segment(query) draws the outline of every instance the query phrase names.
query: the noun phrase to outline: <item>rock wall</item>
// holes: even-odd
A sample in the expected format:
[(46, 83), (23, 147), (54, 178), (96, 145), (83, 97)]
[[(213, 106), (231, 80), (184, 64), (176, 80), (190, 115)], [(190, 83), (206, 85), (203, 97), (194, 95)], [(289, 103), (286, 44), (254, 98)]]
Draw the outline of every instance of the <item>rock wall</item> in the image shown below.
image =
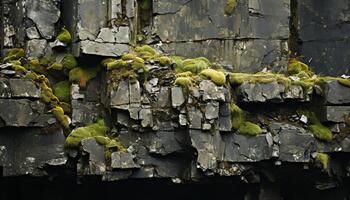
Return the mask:
[[(19, 187), (30, 196), (54, 194), (57, 199), (92, 198), (91, 193), (99, 197), (113, 197), (115, 187), (126, 188), (121, 194), (135, 193), (130, 187), (147, 188), (146, 194), (150, 194), (152, 183), (164, 195), (173, 189), (204, 187), (207, 191), (193, 190), (200, 196), (183, 195), (187, 197), (214, 198), (219, 194), (209, 192), (211, 188), (226, 194), (228, 189), (235, 188), (233, 196), (239, 199), (304, 199), (308, 198), (329, 199), (350, 199), (348, 188), (350, 184), (350, 77), (321, 77), (304, 68), (299, 74), (270, 72), (286, 72), (290, 55), (301, 54), (314, 70), (324, 75), (340, 75), (348, 73), (347, 45), (347, 0), (340, 0), (333, 4), (313, 1), (236, 0), (230, 10), (226, 1), (188, 0), (155, 0), (151, 1), (111, 0), (94, 1), (90, 0), (9, 0), (1, 2), (2, 55), (8, 55), (12, 47), (24, 47), (26, 55), (6, 56), (0, 66), (0, 186), (9, 189)], [(175, 61), (167, 57), (174, 54), (186, 57), (208, 57), (181, 61), (179, 65), (188, 62), (194, 65), (183, 72)], [(67, 100), (63, 100), (55, 86), (63, 81), (68, 84)], [(64, 27), (69, 30), (72, 40), (66, 43), (56, 37)], [(48, 184), (61, 184), (58, 188), (70, 192), (57, 194)], [(78, 61), (70, 68), (65, 60), (73, 54)], [(91, 184), (104, 193), (88, 191)], [(97, 129), (105, 130), (105, 134), (92, 135)], [(11, 198), (12, 193), (4, 192), (0, 197)], [(302, 62), (295, 61), (298, 67), (306, 67)], [(154, 47), (146, 46), (134, 48), (140, 44), (148, 44)], [(46, 189), (39, 192), (35, 184)], [(322, 28), (315, 22), (323, 22)], [(333, 10), (340, 10), (333, 16)], [(199, 66), (204, 67), (197, 73)], [(181, 194), (173, 194), (180, 198)]]

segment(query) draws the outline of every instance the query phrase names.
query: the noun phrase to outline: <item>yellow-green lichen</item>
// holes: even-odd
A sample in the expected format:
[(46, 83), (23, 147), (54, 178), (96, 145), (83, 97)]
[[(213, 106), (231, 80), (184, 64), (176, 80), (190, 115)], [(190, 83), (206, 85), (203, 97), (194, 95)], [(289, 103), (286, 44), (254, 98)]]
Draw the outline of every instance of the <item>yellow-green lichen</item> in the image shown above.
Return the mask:
[(285, 76), (286, 75), (280, 74), (268, 73), (264, 72), (260, 72), (255, 74), (241, 73), (230, 73), (229, 76), (230, 83), (233, 85), (239, 85), (243, 83), (243, 82), (254, 83), (252, 84), (259, 83), (267, 83), (276, 82), (288, 87), (292, 84), (292, 80)]
[(129, 66), (129, 63), (127, 61), (121, 60), (115, 60), (111, 62), (109, 62), (106, 64), (107, 70), (112, 70), (120, 68), (125, 68)]
[(226, 15), (232, 15), (237, 5), (237, 0), (227, 0), (225, 6), (224, 11)]
[(53, 92), (56, 97), (61, 101), (66, 102), (70, 102), (70, 91), (71, 83), (68, 81), (61, 81), (54, 85), (53, 86)]
[(144, 46), (139, 46), (135, 48), (135, 52), (136, 52), (138, 56), (146, 60), (148, 59), (155, 58), (157, 55), (158, 54), (156, 50), (150, 46), (148, 45), (142, 45)]
[(247, 135), (254, 136), (258, 135), (262, 133), (262, 129), (258, 125), (251, 122), (243, 122), (240, 126), (238, 130), (238, 133), (243, 135)]
[(329, 167), (329, 155), (324, 153), (317, 153), (316, 158), (315, 158), (317, 162), (318, 162), (322, 165), (322, 169), (326, 171), (328, 171)]
[(187, 59), (182, 61), (178, 59), (179, 60), (174, 60), (174, 58), (171, 60), (176, 61), (180, 63), (175, 64), (175, 70), (177, 73), (189, 71), (195, 74), (197, 74), (204, 70), (209, 68), (211, 64), (210, 63), (208, 60), (202, 57), (198, 58), (190, 59)]
[(57, 37), (58, 40), (64, 43), (68, 43), (71, 42), (72, 38), (70, 33), (69, 32), (66, 28), (62, 28), (60, 32)]
[(202, 75), (208, 78), (212, 81), (217, 85), (221, 86), (225, 84), (226, 82), (226, 76), (223, 72), (214, 70), (215, 69), (205, 69), (199, 74)]
[(295, 58), (291, 58), (293, 59), (290, 59), (287, 69), (288, 73), (291, 75), (296, 75), (302, 73), (310, 77), (314, 74), (313, 73), (310, 69), (308, 65), (302, 62)]

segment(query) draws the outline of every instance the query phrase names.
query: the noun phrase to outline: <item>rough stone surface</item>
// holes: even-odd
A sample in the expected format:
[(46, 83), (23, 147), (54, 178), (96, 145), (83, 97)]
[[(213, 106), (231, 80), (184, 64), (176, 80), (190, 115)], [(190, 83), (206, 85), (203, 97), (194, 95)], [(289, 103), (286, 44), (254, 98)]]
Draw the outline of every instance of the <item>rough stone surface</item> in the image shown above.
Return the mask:
[(60, 16), (59, 3), (61, 1), (57, 0), (52, 1), (50, 0), (29, 0), (25, 2), (25, 4), (27, 11), (27, 17), (31, 19), (36, 25), (41, 35), (46, 39), (50, 39), (54, 37), (56, 33), (55, 28), (55, 23), (59, 21), (58, 20)]
[(39, 101), (32, 101), (24, 99), (14, 100), (16, 99), (0, 99), (0, 110), (6, 110), (6, 112), (0, 112), (0, 122), (1, 126), (20, 127), (43, 127), (48, 124), (49, 120), (54, 117), (51, 115), (45, 113), (45, 105)]
[[(3, 168), (2, 173), (2, 177), (27, 175), (36, 176), (44, 176), (45, 172), (45, 166), (54, 164), (61, 167), (65, 165), (64, 142), (65, 138), (61, 129), (54, 128), (45, 132), (37, 128), (29, 128), (25, 129), (15, 128), (2, 128), (0, 136), (0, 164)], [(61, 159), (61, 163), (57, 161)]]
[(115, 169), (130, 169), (139, 168), (140, 166), (136, 164), (134, 160), (133, 161), (134, 156), (130, 153), (118, 152), (113, 152), (111, 155), (111, 167)]
[(125, 44), (120, 44), (102, 43), (85, 40), (79, 43), (80, 52), (84, 54), (89, 54), (103, 56), (117, 57), (122, 55), (122, 54), (126, 53), (130, 50), (130, 46)]
[(340, 123), (348, 121), (350, 116), (350, 106), (324, 106), (317, 110), (318, 118), (323, 122), (329, 122)]
[(33, 82), (29, 80), (17, 79), (10, 79), (0, 78), (0, 98), (33, 98), (38, 99), (40, 96), (40, 92), (41, 94), (40, 88)]
[(98, 119), (100, 111), (98, 106), (97, 103), (93, 102), (82, 102), (77, 100), (73, 100), (71, 104), (72, 104), (72, 123), (74, 126), (78, 126), (87, 125), (93, 123)]
[(29, 40), (26, 45), (26, 52), (29, 57), (39, 57), (44, 56), (47, 45), (47, 41), (42, 39), (32, 39), (34, 40)]
[(245, 82), (239, 86), (239, 97), (240, 101), (247, 102), (262, 102), (271, 101), (278, 102), (282, 101), (282, 96), (280, 95), (284, 92), (285, 88), (284, 86), (277, 83), (278, 82), (274, 82), (263, 84), (254, 84)]
[(103, 146), (98, 144), (94, 138), (89, 138), (81, 140), (81, 143), (83, 151), (83, 152), (87, 153), (88, 159), (88, 164), (87, 166), (78, 164), (78, 173), (81, 175), (101, 175), (105, 172), (106, 168), (105, 161), (104, 152), (104, 148)]
[(322, 84), (324, 101), (327, 104), (346, 104), (350, 103), (350, 87), (345, 86), (341, 84), (337, 81), (327, 81)]

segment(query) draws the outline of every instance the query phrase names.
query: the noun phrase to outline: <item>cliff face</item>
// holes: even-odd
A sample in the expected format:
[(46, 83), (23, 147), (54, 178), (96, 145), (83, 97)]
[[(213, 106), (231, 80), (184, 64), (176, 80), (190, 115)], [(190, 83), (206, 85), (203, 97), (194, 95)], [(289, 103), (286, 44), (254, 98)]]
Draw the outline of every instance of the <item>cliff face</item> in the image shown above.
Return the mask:
[[(113, 0), (107, 1), (73, 0), (1, 1), (1, 49), (3, 57), (0, 67), (0, 184), (5, 188), (19, 187), (30, 196), (55, 194), (57, 199), (76, 198), (92, 198), (89, 193), (97, 194), (86, 189), (90, 185), (104, 191), (103, 197), (114, 196), (105, 188), (124, 188), (120, 195), (132, 193), (135, 186), (145, 187), (145, 196), (152, 195), (150, 184), (161, 189), (164, 196), (169, 191), (179, 191), (174, 197), (211, 198), (211, 190), (223, 192), (235, 186), (235, 197), (239, 199), (301, 199), (305, 198), (334, 199), (349, 199), (350, 151), (350, 82), (348, 74), (348, 9), (350, 5), (347, 0), (328, 3), (312, 1), (237, 0), (219, 1), (197, 0), (145, 0), (139, 1)], [(58, 194), (54, 186), (43, 186), (48, 182), (70, 192)], [(3, 198), (24, 198), (19, 194), (3, 193)], [(186, 186), (191, 187), (198, 196), (186, 192)], [(26, 181), (34, 184), (27, 188)], [(37, 190), (36, 185), (45, 189)]]

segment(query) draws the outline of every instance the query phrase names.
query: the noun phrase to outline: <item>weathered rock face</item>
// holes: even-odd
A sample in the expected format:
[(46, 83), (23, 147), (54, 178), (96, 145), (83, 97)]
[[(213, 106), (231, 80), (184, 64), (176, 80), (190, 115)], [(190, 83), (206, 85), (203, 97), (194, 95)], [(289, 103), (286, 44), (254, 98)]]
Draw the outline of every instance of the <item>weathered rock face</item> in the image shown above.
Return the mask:
[(297, 11), (299, 22), (299, 38), (302, 42), (300, 46), (300, 54), (304, 56), (304, 60), (310, 62), (310, 66), (314, 66), (314, 70), (319, 73), (330, 75), (340, 75), (349, 73), (349, 68), (344, 66), (349, 66), (350, 62), (349, 57), (350, 51), (347, 47), (349, 44), (349, 34), (350, 29), (349, 24), (349, 2), (346, 0), (340, 0), (335, 3), (327, 2), (320, 2), (313, 0), (308, 0), (304, 1), (298, 1)]
[[(244, 188), (239, 196), (246, 199), (279, 199), (293, 193), (294, 183), (308, 186), (313, 192), (322, 190), (339, 195), (331, 189), (345, 188), (349, 185), (350, 163), (350, 86), (334, 79), (318, 82), (317, 76), (309, 77), (313, 85), (309, 86), (298, 77), (282, 75), (290, 82), (286, 83), (271, 76), (263, 80), (245, 80), (238, 84), (230, 82), (228, 72), (224, 72), (225, 84), (216, 84), (213, 77), (195, 74), (178, 75), (175, 64), (162, 63), (159, 58), (138, 59), (145, 63), (140, 69), (133, 65), (138, 58), (124, 59), (113, 71), (113, 66), (93, 71), (104, 57), (118, 58), (131, 50), (133, 45), (144, 43), (151, 44), (162, 52), (190, 57), (204, 56), (220, 64), (229, 71), (252, 72), (282, 71), (287, 67), (289, 44), (295, 45), (292, 39), (300, 39), (299, 50), (312, 65), (319, 65), (316, 71), (329, 75), (348, 73), (347, 47), (348, 31), (348, 2), (344, 0), (334, 3), (293, 0), (238, 0), (231, 13), (226, 11), (227, 1), (189, 0), (129, 0), (53, 0), (1, 1), (0, 23), (1, 49), (5, 52), (12, 47), (25, 46), (26, 57), (11, 63), (0, 64), (0, 185), (10, 177), (30, 176), (55, 178), (57, 174), (64, 173), (61, 177), (84, 183), (91, 181), (112, 183), (133, 180), (156, 182), (166, 180), (175, 184), (224, 182)], [(74, 149), (63, 146), (68, 132), (92, 124), (102, 118), (109, 129), (106, 136), (92, 135), (94, 131), (80, 133), (83, 138)], [(75, 81), (66, 62), (61, 69), (54, 69), (53, 64), (61, 64), (70, 51), (78, 58), (81, 76)], [(49, 86), (63, 81), (69, 82), (68, 99), (63, 103), (47, 95), (53, 93)], [(55, 38), (63, 25), (71, 32), (72, 42), (62, 42)], [(185, 86), (175, 82), (179, 76), (189, 78), (190, 84)], [(299, 30), (290, 30), (291, 19), (299, 19)], [(350, 194), (346, 189), (339, 198), (346, 199)], [(54, 55), (50, 65), (42, 61)], [(306, 198), (301, 193), (292, 198), (299, 199)], [(117, 71), (125, 66), (132, 67), (127, 71)], [(39, 75), (31, 78), (31, 71), (37, 71)], [(314, 116), (304, 111), (314, 111)], [(330, 138), (321, 137), (330, 133)], [(38, 69), (35, 65), (45, 66)], [(37, 60), (29, 57), (42, 58)]]

